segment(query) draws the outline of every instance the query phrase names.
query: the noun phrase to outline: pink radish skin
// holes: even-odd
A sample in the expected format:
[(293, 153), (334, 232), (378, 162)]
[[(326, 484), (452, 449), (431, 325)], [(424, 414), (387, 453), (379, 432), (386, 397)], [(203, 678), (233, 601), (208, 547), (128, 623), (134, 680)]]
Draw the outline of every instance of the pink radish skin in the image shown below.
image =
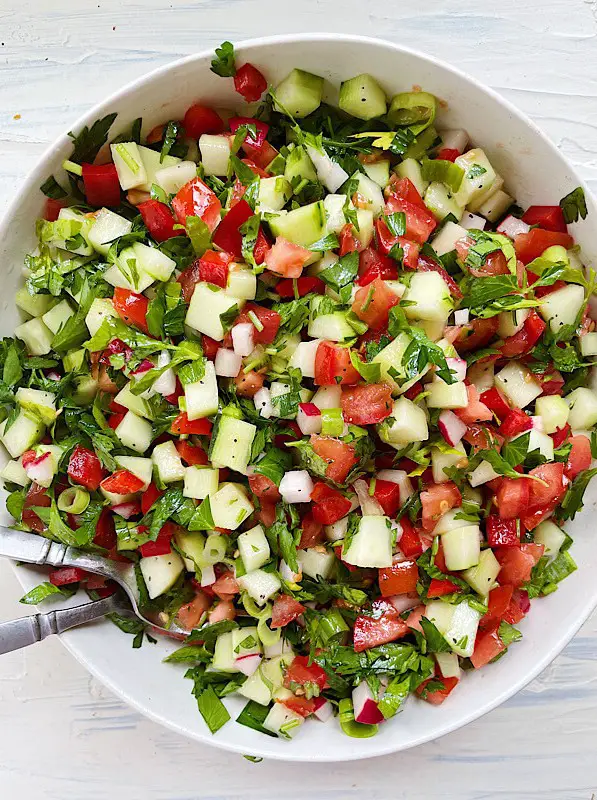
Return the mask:
[(248, 676), (252, 675), (259, 667), (261, 662), (261, 655), (257, 654), (243, 655), (235, 659), (235, 666), (239, 671)]
[(41, 455), (31, 462), (25, 467), (25, 471), (28, 477), (33, 481), (44, 487), (48, 487), (51, 483), (54, 474), (53, 463), (50, 452), (46, 452)]
[(325, 722), (333, 716), (333, 705), (323, 697), (314, 698), (315, 706), (315, 710), (313, 713), (316, 718), (322, 722)]
[(134, 502), (124, 502), (126, 503), (121, 503), (112, 507), (112, 511), (117, 514), (123, 518), (128, 520), (133, 516), (140, 514), (140, 507), (138, 503)]
[(297, 419), (297, 423), (303, 435), (307, 435), (316, 434), (321, 432), (322, 422), (321, 411), (315, 404), (310, 402), (299, 404)]
[(525, 234), (529, 232), (530, 228), (528, 224), (517, 218), (510, 215), (503, 220), (497, 228), (497, 232), (505, 235), (512, 239), (514, 239), (517, 234)]
[(455, 379), (461, 382), (465, 380), (466, 376), (467, 364), (465, 360), (460, 358), (456, 358), (448, 357), (446, 361), (448, 367), (455, 375)]
[(453, 447), (459, 444), (467, 430), (467, 426), (451, 410), (445, 410), (441, 412), (438, 421), (438, 427), (441, 434), (447, 443)]
[(376, 724), (383, 721), (384, 718), (377, 705), (370, 688), (366, 681), (363, 681), (354, 689), (352, 695), (355, 721), (365, 724)]

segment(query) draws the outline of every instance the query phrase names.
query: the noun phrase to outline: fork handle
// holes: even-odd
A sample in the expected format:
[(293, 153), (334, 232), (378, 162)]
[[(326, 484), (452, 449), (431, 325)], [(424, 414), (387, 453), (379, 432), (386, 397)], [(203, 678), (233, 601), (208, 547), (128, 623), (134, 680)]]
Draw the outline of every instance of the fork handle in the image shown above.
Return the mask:
[(0, 624), (0, 654), (18, 650), (40, 641), (53, 634), (59, 634), (74, 627), (102, 617), (118, 609), (118, 600), (112, 595), (111, 597), (70, 608), (52, 611), (47, 613), (37, 614)]

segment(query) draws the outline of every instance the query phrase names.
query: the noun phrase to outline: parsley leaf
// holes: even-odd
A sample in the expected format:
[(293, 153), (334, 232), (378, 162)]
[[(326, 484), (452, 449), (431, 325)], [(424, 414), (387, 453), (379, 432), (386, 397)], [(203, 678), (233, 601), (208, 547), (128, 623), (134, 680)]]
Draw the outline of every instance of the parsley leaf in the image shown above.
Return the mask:
[(219, 47), (215, 48), (215, 57), (211, 63), (211, 71), (222, 77), (233, 77), (236, 73), (234, 47), (230, 41), (224, 41)]
[(117, 116), (115, 112), (100, 119), (96, 120), (90, 128), (86, 126), (76, 135), (71, 132), (68, 134), (73, 140), (74, 148), (69, 160), (78, 163), (92, 163), (102, 147), (107, 141), (109, 130)]
[(559, 201), (566, 223), (578, 222), (579, 218), (584, 220), (588, 213), (586, 204), (586, 200), (583, 187), (579, 186)]

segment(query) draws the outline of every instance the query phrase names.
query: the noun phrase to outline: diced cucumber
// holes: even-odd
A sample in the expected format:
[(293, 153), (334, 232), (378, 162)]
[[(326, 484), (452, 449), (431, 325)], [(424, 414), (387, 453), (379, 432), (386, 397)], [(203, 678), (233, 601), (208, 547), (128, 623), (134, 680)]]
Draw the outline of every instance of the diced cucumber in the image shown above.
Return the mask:
[(504, 179), (500, 176), (496, 174), (494, 181), (487, 187), (487, 189), (476, 198), (468, 203), (468, 210), (472, 212), (478, 212), (481, 207), (499, 190), (501, 190), (504, 184)]
[(125, 191), (137, 187), (146, 182), (147, 176), (139, 150), (137, 143), (133, 142), (122, 142), (110, 145), (113, 162), (116, 168), (121, 188)]
[(117, 263), (110, 266), (103, 274), (104, 280), (114, 287), (121, 287), (137, 293), (142, 293), (153, 284), (154, 278), (139, 267), (136, 255), (133, 247), (129, 247), (122, 250), (118, 257)]
[(419, 319), (443, 322), (447, 320), (453, 308), (453, 303), (449, 289), (443, 278), (437, 272), (415, 272), (412, 276), (405, 297), (409, 304), (405, 308), (405, 313), (409, 319)]
[(132, 393), (130, 388), (131, 382), (129, 381), (114, 398), (115, 402), (133, 412), (137, 415), (145, 418), (149, 420), (154, 420), (154, 415), (150, 403), (140, 395), (136, 395)]
[(499, 323), (498, 332), (501, 337), (506, 338), (515, 335), (523, 326), (525, 321), (529, 314), (529, 309), (518, 309), (512, 312), (501, 312), (499, 316)]
[(214, 466), (221, 467), (228, 467), (245, 475), (250, 458), (252, 444), (256, 433), (256, 426), (243, 420), (239, 420), (229, 416), (222, 416), (211, 452), (211, 459)]
[(433, 239), (432, 244), (433, 248), (438, 256), (442, 256), (454, 250), (456, 242), (467, 236), (467, 231), (460, 225), (449, 220), (442, 228), (437, 236)]
[(478, 564), (469, 568), (463, 572), (462, 576), (473, 589), (475, 591), (483, 597), (486, 597), (494, 586), (496, 579), (501, 567), (492, 550), (488, 548), (480, 552)]
[(166, 155), (162, 161), (160, 152), (144, 146), (139, 146), (138, 148), (146, 174), (146, 182), (136, 187), (140, 190), (150, 192), (153, 184), (157, 184), (156, 175), (158, 171), (176, 165), (182, 160), (174, 156)]
[(27, 475), (22, 465), (21, 459), (16, 460), (10, 460), (5, 464), (0, 473), (0, 478), (4, 481), (16, 484), (25, 487), (31, 483), (31, 479)]
[(326, 219), (324, 206), (321, 200), (278, 215), (269, 219), (269, 225), (274, 236), (281, 236), (291, 242), (307, 248), (324, 236)]
[(231, 296), (221, 289), (205, 282), (200, 282), (196, 284), (186, 316), (185, 323), (195, 330), (208, 336), (217, 341), (222, 341), (226, 333), (221, 320), (221, 315), (229, 312), (235, 305), (240, 312), (245, 303), (244, 299)]
[(306, 117), (318, 108), (321, 103), (323, 91), (323, 78), (308, 72), (298, 69), (294, 69), (275, 87), (275, 96), (281, 105), (275, 104), (276, 110), (282, 113), (286, 111), (298, 119)]
[(423, 197), (430, 183), (422, 178), (422, 172), (420, 163), (413, 158), (407, 158), (395, 167), (395, 171), (398, 176), (402, 178), (408, 178), (413, 184), (421, 196)]
[(325, 314), (318, 316), (310, 321), (308, 327), (308, 335), (313, 338), (338, 342), (353, 338), (355, 334), (354, 330), (347, 321), (345, 313), (340, 311), (329, 314)]
[(251, 270), (240, 264), (231, 264), (229, 269), (226, 293), (232, 296), (246, 300), (251, 300), (256, 297), (257, 287), (257, 279), (255, 273)]
[(478, 526), (474, 525), (467, 526), (450, 530), (442, 535), (442, 545), (447, 567), (449, 571), (457, 571), (466, 569), (475, 566), (479, 563), (480, 549), (480, 530)]
[(588, 388), (580, 387), (571, 392), (565, 399), (570, 409), (568, 423), (571, 427), (573, 431), (578, 430), (587, 430), (592, 428), (597, 422), (597, 395)]
[(269, 599), (281, 588), (281, 582), (275, 573), (269, 573), (261, 569), (257, 569), (247, 573), (243, 576), (236, 578), (239, 584), (259, 606), (264, 606)]
[(313, 396), (312, 401), (320, 410), (340, 407), (341, 403), (342, 393), (340, 386), (321, 386)]
[(467, 460), (467, 454), (461, 441), (460, 443), (452, 448), (453, 453), (443, 453), (437, 448), (432, 448), (431, 453), (433, 479), (435, 483), (439, 483), (448, 482), (450, 479), (444, 470), (450, 467), (461, 465)]
[(205, 133), (199, 139), (199, 147), (201, 154), (201, 159), (205, 173), (205, 175), (223, 177), (227, 175), (230, 155), (231, 151), (231, 140), (229, 136), (225, 135), (213, 135)]
[[(173, 165), (164, 167), (156, 171), (155, 176), (155, 182), (160, 187), (168, 194), (175, 194), (185, 185), (197, 175), (197, 166), (194, 161), (186, 160)], [(216, 174), (214, 173), (209, 173), (205, 168), (205, 174)], [(228, 159), (228, 154), (226, 157), (226, 164)]]
[(515, 200), (503, 190), (499, 189), (494, 193), (484, 202), (478, 207), (478, 213), (490, 222), (495, 223), (502, 217)]
[(379, 185), (366, 175), (361, 172), (357, 172), (352, 176), (352, 180), (357, 180), (357, 193), (368, 203), (368, 207), (373, 213), (374, 218), (378, 216), (384, 211), (385, 202), (382, 191)]
[(394, 403), (391, 415), (382, 425), (378, 426), (378, 432), (383, 441), (397, 449), (400, 449), (411, 443), (425, 441), (429, 438), (427, 418), (424, 410), (406, 397), (400, 397)]
[(597, 355), (597, 332), (588, 332), (579, 338), (579, 341), (581, 353), (584, 357), (592, 357)]
[(248, 655), (255, 655), (261, 653), (261, 647), (256, 626), (246, 626), (248, 627), (239, 628), (232, 631), (232, 648), (236, 659)]
[(296, 735), (304, 722), (304, 718), (280, 702), (275, 702), (264, 721), (263, 722), (263, 727), (282, 738), (291, 739)]
[(156, 248), (138, 242), (133, 244), (132, 249), (137, 260), (138, 269), (146, 273), (154, 279), (164, 282), (170, 278), (176, 266), (176, 262)]
[(543, 423), (543, 427), (546, 434), (555, 433), (557, 429), (564, 428), (568, 420), (570, 409), (565, 399), (557, 395), (551, 395), (538, 397), (535, 404), (535, 413), (541, 417)]
[(156, 468), (160, 480), (165, 484), (183, 480), (185, 477), (185, 470), (180, 457), (173, 441), (167, 441), (156, 445), (152, 453), (152, 461)]
[(390, 567), (392, 563), (392, 532), (389, 519), (385, 516), (369, 516), (360, 517), (358, 528), (348, 547), (343, 547), (342, 559), (350, 564), (361, 567), (375, 567), (379, 568)]
[(538, 525), (533, 532), (535, 543), (544, 546), (544, 555), (551, 557), (555, 557), (560, 550), (566, 539), (566, 535), (562, 529), (550, 520), (546, 520)]
[(387, 102), (385, 92), (378, 83), (371, 75), (364, 73), (343, 82), (340, 87), (339, 98), (339, 107), (348, 114), (359, 119), (368, 120), (385, 115), (387, 108)]
[[(93, 249), (88, 240), (88, 235), (93, 222), (93, 217), (88, 216), (75, 208), (67, 207), (60, 210), (58, 217), (59, 224), (58, 227), (59, 231), (63, 221), (68, 221), (71, 223), (63, 229), (63, 238), (53, 237), (50, 241), (53, 246), (67, 252), (64, 257), (70, 258), (74, 255), (88, 256), (93, 254)], [(79, 233), (84, 241), (79, 246), (73, 247), (73, 241), (69, 242), (67, 247), (67, 239), (72, 239)]]
[(447, 215), (452, 214), (459, 222), (464, 212), (464, 208), (450, 192), (448, 188), (442, 183), (438, 182), (431, 182), (427, 188), (424, 195), (424, 203), (440, 223)]
[(433, 653), (442, 678), (451, 678), (453, 677), (459, 679), (461, 675), (461, 671), (458, 656), (454, 653), (440, 652), (442, 653)]
[(66, 300), (62, 300), (45, 313), (41, 318), (43, 322), (50, 331), (55, 334), (60, 330), (70, 317), (74, 315), (74, 312)]
[(531, 372), (522, 363), (515, 361), (510, 361), (495, 377), (495, 384), (500, 391), (505, 395), (513, 407), (524, 408), (542, 394), (542, 388), (534, 379)]
[(218, 672), (234, 673), (238, 671), (235, 662), (235, 655), (233, 651), (233, 646), (232, 631), (218, 635), (216, 641), (214, 651), (214, 656), (212, 662), (212, 668)]
[(138, 530), (140, 529), (135, 522), (130, 522), (125, 525), (119, 525), (117, 532), (117, 549), (120, 551), (130, 551), (135, 550), (149, 541), (148, 534)]
[(463, 382), (456, 382), (452, 384), (447, 384), (439, 378), (434, 378), (430, 383), (426, 384), (425, 390), (429, 393), (425, 400), (429, 408), (454, 409), (465, 408), (468, 404), (468, 398), (466, 386)]
[(95, 397), (99, 389), (99, 381), (95, 380), (92, 376), (80, 376), (75, 379), (76, 390), (73, 395), (73, 399), (77, 405), (84, 406), (90, 404)]
[(205, 538), (203, 534), (199, 532), (190, 532), (180, 528), (175, 534), (176, 545), (183, 554), (183, 560), (186, 571), (195, 572), (201, 568), (202, 561), (205, 543)]
[[(534, 428), (529, 431), (529, 439), (528, 452), (531, 453), (538, 450), (542, 456), (544, 456), (547, 461), (552, 461), (554, 457), (553, 441), (550, 436), (542, 432), (535, 428)], [(513, 441), (519, 437), (514, 437)]]
[(454, 198), (457, 203), (462, 206), (469, 205), (484, 194), (492, 185), (496, 178), (496, 173), (483, 150), (479, 148), (475, 148), (456, 158), (454, 162), (464, 170), (464, 176), (460, 187)]
[(574, 325), (585, 302), (584, 288), (576, 284), (569, 284), (548, 294), (541, 298), (541, 304), (538, 310), (541, 315), (549, 325), (552, 332), (557, 333), (564, 325)]
[(94, 222), (89, 231), (88, 238), (90, 243), (96, 251), (103, 255), (107, 255), (109, 249), (112, 243), (117, 239), (129, 233), (132, 228), (132, 223), (125, 218), (105, 208), (101, 208), (97, 214)]
[(454, 652), (463, 657), (470, 657), (474, 650), (477, 631), (481, 614), (473, 608), (465, 601), (455, 605), (451, 605), (440, 600), (434, 600), (427, 604), (425, 611), (425, 616), (434, 623), (449, 644)]
[(315, 378), (315, 360), (318, 347), (323, 339), (313, 339), (305, 342), (300, 342), (289, 359), (289, 366), (299, 368), (303, 377), (311, 378)]
[(150, 423), (133, 412), (129, 410), (115, 430), (115, 435), (124, 446), (140, 453), (145, 453), (150, 446), (153, 435), (152, 427)]
[(259, 213), (280, 211), (292, 195), (292, 187), (288, 180), (282, 176), (276, 176), (268, 178), (262, 178), (259, 183), (258, 206)]
[(254, 507), (248, 498), (244, 489), (240, 484), (230, 483), (224, 483), (216, 493), (210, 496), (210, 505), (215, 527), (231, 530), (236, 530), (253, 511)]
[(31, 295), (25, 286), (21, 286), (15, 296), (15, 301), (16, 305), (32, 317), (39, 317), (46, 313), (52, 305), (54, 298), (48, 294), (39, 294)]
[(373, 212), (368, 209), (359, 209), (357, 211), (357, 220), (359, 229), (354, 231), (355, 234), (363, 249), (367, 248), (373, 239), (374, 231), (374, 223)]
[(345, 195), (337, 194), (328, 194), (323, 200), (326, 217), (326, 229), (328, 233), (334, 233), (339, 234), (347, 223), (344, 209), (347, 199)]
[(270, 547), (262, 525), (257, 525), (248, 531), (241, 533), (238, 538), (237, 545), (246, 571), (250, 572), (259, 568), (265, 564), (270, 558)]
[(500, 476), (499, 475), (488, 461), (483, 460), (471, 473), (469, 476), (469, 482), (472, 487), (478, 487)]
[(397, 337), (373, 358), (373, 362), (380, 364), (381, 370), (381, 379), (390, 384), (397, 389), (398, 385), (389, 373), (395, 374), (398, 371), (401, 381), (404, 376), (404, 371), (401, 365), (404, 354), (412, 339), (405, 333), (400, 333)]
[(0, 440), (8, 452), (13, 458), (17, 458), (22, 455), (25, 451), (32, 448), (42, 437), (45, 431), (45, 426), (40, 420), (30, 417), (23, 409), (11, 426), (6, 430), (6, 420), (0, 424)]
[(100, 328), (104, 320), (108, 317), (118, 318), (118, 314), (115, 309), (111, 298), (95, 298), (92, 303), (86, 316), (85, 322), (91, 336), (93, 337)]
[(266, 681), (262, 676), (263, 664), (237, 689), (238, 694), (242, 695), (248, 699), (265, 706), (271, 701), (272, 695), (269, 687), (271, 684), (269, 680)]
[(383, 189), (388, 185), (390, 174), (390, 160), (383, 159), (370, 163), (364, 163), (363, 167), (367, 176)]
[(215, 494), (218, 490), (219, 480), (219, 471), (207, 466), (196, 465), (186, 467), (184, 477), (184, 487), (183, 492), (184, 496), (201, 500), (211, 494)]
[(142, 492), (147, 489), (152, 480), (153, 466), (152, 458), (147, 458), (132, 456), (116, 456), (115, 459), (118, 466), (129, 471), (143, 482)]
[(19, 387), (16, 392), (15, 398), (22, 409), (31, 412), (32, 416), (39, 417), (44, 424), (51, 425), (55, 420), (57, 415), (56, 406), (56, 395), (50, 392), (35, 389), (31, 388)]
[(336, 557), (333, 551), (313, 547), (298, 551), (298, 562), (302, 573), (315, 579), (319, 576), (325, 580), (329, 578), (334, 568)]
[(217, 379), (213, 362), (205, 361), (205, 374), (201, 379), (195, 382), (184, 385), (186, 407), (186, 411), (190, 421), (211, 416), (217, 412), (219, 403)]
[(293, 148), (289, 153), (286, 160), (284, 175), (291, 184), (297, 184), (304, 180), (314, 183), (317, 179), (317, 174), (314, 166), (305, 149), (301, 144)]
[(182, 560), (178, 554), (171, 552), (168, 554), (141, 558), (139, 561), (139, 566), (147, 587), (148, 592), (150, 599), (154, 599), (171, 589), (184, 569), (184, 565)]
[(45, 324), (41, 318), (33, 318), (23, 323), (15, 328), (15, 336), (24, 342), (29, 354), (33, 356), (40, 356), (48, 354), (51, 350), (51, 345), (53, 338), (53, 334)]

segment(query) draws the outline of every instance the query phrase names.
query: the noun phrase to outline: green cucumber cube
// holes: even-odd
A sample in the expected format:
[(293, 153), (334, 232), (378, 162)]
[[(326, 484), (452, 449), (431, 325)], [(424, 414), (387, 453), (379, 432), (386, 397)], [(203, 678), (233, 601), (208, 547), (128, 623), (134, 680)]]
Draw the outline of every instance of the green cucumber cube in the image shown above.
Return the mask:
[[(211, 453), (211, 460), (214, 467), (228, 467), (245, 475), (251, 455), (251, 449), (256, 432), (256, 426), (243, 420), (239, 420), (228, 416), (222, 416)], [(217, 527), (229, 527), (221, 525)]]
[(298, 119), (306, 117), (318, 108), (321, 103), (323, 92), (323, 78), (308, 72), (298, 69), (293, 69), (285, 79), (281, 81), (275, 89), (275, 96), (280, 105), (275, 104), (276, 110), (282, 112), (287, 111), (294, 117)]
[(375, 79), (367, 73), (363, 73), (343, 82), (340, 87), (339, 100), (339, 107), (348, 114), (359, 119), (368, 120), (383, 116), (387, 110), (387, 99), (384, 91)]

